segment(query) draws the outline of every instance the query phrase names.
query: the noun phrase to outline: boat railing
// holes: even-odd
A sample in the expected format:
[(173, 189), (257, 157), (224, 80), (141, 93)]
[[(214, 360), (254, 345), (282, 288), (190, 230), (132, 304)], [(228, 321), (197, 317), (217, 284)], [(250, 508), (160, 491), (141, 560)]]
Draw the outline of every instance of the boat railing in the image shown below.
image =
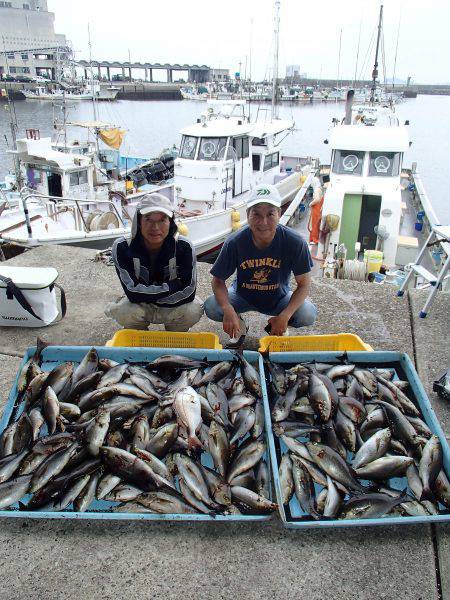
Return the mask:
[[(413, 185), (412, 190), (412, 201), (416, 209), (422, 210), (424, 213), (424, 225), (429, 234), (433, 225), (442, 225), (442, 224), (433, 207), (426, 191), (419, 173), (416, 170), (416, 165), (414, 162), (410, 171), (406, 170), (410, 177), (410, 180)], [(450, 244), (446, 242), (440, 242), (439, 247), (441, 254), (441, 262), (443, 263), (450, 254)]]
[[(88, 199), (84, 200), (72, 197), (60, 197), (42, 194), (35, 191), (31, 191), (27, 188), (21, 189), (21, 198), (25, 214), (27, 221), (27, 225), (30, 237), (31, 228), (29, 221), (27, 206), (27, 202), (31, 199), (35, 199), (42, 201), (43, 205), (47, 207), (49, 217), (56, 217), (68, 208), (75, 208), (74, 218), (77, 229), (82, 230), (88, 233), (90, 230), (86, 223), (85, 216), (81, 207), (92, 205), (98, 203), (98, 201)], [(109, 209), (116, 215), (123, 228), (127, 226), (112, 200), (106, 199), (100, 201), (104, 205), (108, 205)]]

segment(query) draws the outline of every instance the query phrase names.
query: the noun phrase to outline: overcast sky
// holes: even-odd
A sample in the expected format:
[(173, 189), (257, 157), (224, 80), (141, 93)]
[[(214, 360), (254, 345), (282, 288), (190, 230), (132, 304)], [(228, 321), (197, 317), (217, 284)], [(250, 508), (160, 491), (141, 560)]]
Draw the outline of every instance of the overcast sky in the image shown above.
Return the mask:
[[(88, 58), (87, 27), (90, 23), (93, 59), (112, 60), (128, 60), (128, 52), (132, 61), (204, 64), (218, 68), (229, 68), (233, 74), (240, 68), (243, 75), (246, 63), (248, 75), (251, 54), (251, 79), (259, 80), (272, 74), (272, 53), (274, 2), (270, 0), (143, 0), (79, 0), (75, 3), (64, 0), (48, 0), (49, 11), (55, 11), (55, 31), (66, 35), (72, 41), (76, 58)], [(380, 2), (376, 0), (281, 0), (279, 75), (284, 76), (286, 65), (296, 64), (310, 77), (338, 78), (339, 35), (342, 29), (339, 75), (344, 78), (354, 78), (360, 27), (361, 31), (357, 74), (370, 78), (374, 52), (373, 42), (377, 23)], [(384, 0), (384, 29), (386, 77), (392, 81), (399, 23), (396, 78), (405, 79), (410, 75), (415, 83), (450, 82), (448, 63), (450, 55), (450, 4), (448, 0)], [(380, 60), (380, 74), (382, 79), (384, 63)]]

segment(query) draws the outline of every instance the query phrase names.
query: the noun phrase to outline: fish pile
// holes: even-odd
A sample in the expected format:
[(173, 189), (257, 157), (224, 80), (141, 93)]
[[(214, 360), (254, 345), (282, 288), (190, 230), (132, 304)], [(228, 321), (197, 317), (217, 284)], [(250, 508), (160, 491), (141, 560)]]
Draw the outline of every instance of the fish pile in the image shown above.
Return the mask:
[(443, 513), (450, 508), (450, 485), (448, 477), (443, 468), (443, 452), (439, 437), (432, 434), (416, 404), (407, 396), (408, 382), (398, 379), (395, 369), (349, 364), (345, 355), (339, 364), (303, 363), (290, 366), (264, 359), (270, 382), (270, 399), (272, 427), (281, 457), (279, 464), (279, 479), (281, 500), (294, 519), (298, 512), (295, 500), (303, 511), (300, 518), (325, 519), (361, 519), (388, 516), (425, 516)]
[(270, 478), (265, 458), (266, 450), (263, 403), (258, 373), (242, 354), (236, 354), (232, 360), (213, 363), (177, 355), (161, 356), (148, 363), (117, 362), (99, 357), (95, 347), (88, 351), (79, 364), (68, 362), (58, 364), (50, 371), (43, 371), (39, 366), (43, 348), (40, 344), (35, 354), (24, 366), (18, 378), (18, 395), (21, 413), (3, 432), (0, 438), (0, 509), (6, 508), (45, 511), (108, 511), (168, 514), (202, 514), (211, 515), (267, 514), (278, 507), (271, 500)]

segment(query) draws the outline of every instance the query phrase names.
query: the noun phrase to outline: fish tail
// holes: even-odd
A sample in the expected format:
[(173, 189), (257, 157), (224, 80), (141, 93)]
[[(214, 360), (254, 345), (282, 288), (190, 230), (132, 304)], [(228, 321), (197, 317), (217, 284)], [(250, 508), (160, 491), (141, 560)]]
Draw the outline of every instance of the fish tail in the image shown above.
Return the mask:
[(37, 362), (39, 359), (43, 351), (46, 347), (50, 345), (50, 344), (39, 337), (37, 337), (36, 348), (36, 350), (33, 356), (33, 360)]
[(431, 489), (430, 490), (429, 486), (423, 488), (422, 493), (420, 499), (420, 501), (427, 500), (431, 500), (432, 502), (435, 498), (434, 494)]
[(203, 446), (201, 442), (195, 434), (188, 436), (188, 444), (189, 448), (199, 448), (203, 449)]

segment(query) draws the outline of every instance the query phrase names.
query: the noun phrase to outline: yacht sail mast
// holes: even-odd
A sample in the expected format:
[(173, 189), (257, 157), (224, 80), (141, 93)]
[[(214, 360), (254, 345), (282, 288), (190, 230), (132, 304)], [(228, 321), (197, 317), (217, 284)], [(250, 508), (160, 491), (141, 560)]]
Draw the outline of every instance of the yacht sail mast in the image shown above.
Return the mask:
[(274, 41), (274, 51), (273, 74), (272, 97), (272, 119), (278, 118), (277, 92), (278, 76), (278, 65), (279, 43), (279, 35), (280, 13), (280, 0), (276, 0), (275, 5), (275, 25), (274, 32), (275, 36)]
[(380, 8), (379, 20), (378, 27), (378, 31), (376, 47), (375, 58), (374, 66), (372, 74), (372, 83), (371, 87), (370, 104), (374, 103), (375, 97), (376, 86), (376, 82), (378, 75), (378, 56), (380, 40), (382, 27), (383, 5), (381, 5)]

